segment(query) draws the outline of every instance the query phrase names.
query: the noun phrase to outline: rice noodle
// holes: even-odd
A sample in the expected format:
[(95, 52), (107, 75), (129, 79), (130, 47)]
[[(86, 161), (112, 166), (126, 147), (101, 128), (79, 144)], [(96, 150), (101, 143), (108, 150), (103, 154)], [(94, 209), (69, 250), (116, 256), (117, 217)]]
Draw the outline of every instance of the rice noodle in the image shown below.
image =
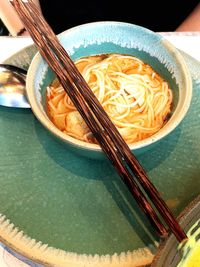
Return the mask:
[[(172, 92), (167, 82), (147, 64), (135, 57), (127, 55), (117, 54), (107, 54), (109, 55), (92, 56), (79, 59), (75, 63), (77, 67), (103, 107), (127, 143), (134, 143), (150, 136), (156, 133), (164, 125), (171, 110), (173, 97)], [(74, 137), (87, 142), (96, 142), (85, 123), (74, 106), (66, 93), (56, 79), (48, 88), (47, 93), (47, 106), (49, 115), (54, 124), (62, 131)]]

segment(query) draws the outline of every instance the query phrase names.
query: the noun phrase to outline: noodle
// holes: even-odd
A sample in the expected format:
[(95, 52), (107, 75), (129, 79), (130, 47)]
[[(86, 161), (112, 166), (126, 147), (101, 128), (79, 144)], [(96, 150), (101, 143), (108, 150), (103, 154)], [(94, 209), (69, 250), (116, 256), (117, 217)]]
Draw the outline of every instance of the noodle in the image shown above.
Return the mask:
[[(153, 135), (164, 125), (171, 110), (172, 100), (173, 99), (172, 92), (167, 82), (162, 79), (150, 66), (139, 59), (133, 56), (118, 54), (109, 54), (111, 55), (92, 56), (79, 59), (75, 63), (77, 67), (105, 110), (127, 143), (133, 143)], [(53, 123), (62, 131), (74, 137), (87, 142), (96, 142), (87, 126), (76, 109), (68, 96), (57, 80), (54, 80), (52, 84), (47, 89), (47, 107), (49, 115)]]

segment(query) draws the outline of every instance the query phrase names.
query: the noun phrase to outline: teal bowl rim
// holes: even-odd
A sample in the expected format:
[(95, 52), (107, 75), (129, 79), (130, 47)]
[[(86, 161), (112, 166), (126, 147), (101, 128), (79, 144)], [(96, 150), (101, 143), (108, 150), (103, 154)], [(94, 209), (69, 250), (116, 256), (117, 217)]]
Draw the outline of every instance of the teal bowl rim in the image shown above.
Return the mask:
[[(162, 36), (157, 33), (150, 30), (141, 26), (124, 22), (112, 21), (98, 21), (96, 22), (92, 22), (76, 26), (72, 28), (66, 30), (58, 35), (59, 41), (64, 36), (73, 32), (79, 30), (89, 27), (100, 27), (108, 25), (111, 26), (125, 26), (133, 28), (140, 30), (145, 34), (145, 33), (152, 36), (162, 42), (162, 45), (167, 49), (165, 50), (170, 51), (174, 58), (180, 63), (179, 68), (181, 68), (187, 91), (183, 102), (178, 104), (176, 108), (175, 112), (166, 124), (156, 133), (152, 136), (133, 144), (128, 145), (133, 152), (140, 153), (140, 151), (148, 148), (172, 132), (181, 122), (184, 118), (190, 106), (191, 101), (192, 97), (192, 80), (190, 72), (188, 67), (182, 55), (178, 50), (178, 49)], [(44, 114), (39, 105), (35, 96), (34, 87), (34, 78), (31, 73), (36, 73), (39, 65), (44, 62), (39, 52), (38, 51), (33, 58), (27, 72), (27, 96), (33, 112), (38, 119), (52, 134), (65, 143), (69, 144), (73, 147), (76, 147), (83, 151), (93, 152), (99, 154), (103, 153), (99, 145), (97, 144), (89, 144), (85, 142), (81, 141), (69, 136), (62, 132), (49, 120), (48, 116)], [(176, 114), (176, 118), (174, 118)]]

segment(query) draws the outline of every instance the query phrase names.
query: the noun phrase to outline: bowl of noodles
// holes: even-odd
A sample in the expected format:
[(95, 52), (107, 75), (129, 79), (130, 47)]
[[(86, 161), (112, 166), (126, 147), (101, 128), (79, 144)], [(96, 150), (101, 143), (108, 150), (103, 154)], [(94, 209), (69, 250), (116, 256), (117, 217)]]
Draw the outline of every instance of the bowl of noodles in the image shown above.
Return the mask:
[[(144, 152), (173, 131), (185, 117), (190, 105), (192, 94), (192, 85), (190, 73), (182, 55), (177, 49), (160, 35), (140, 26), (123, 22), (103, 21), (84, 24), (65, 31), (58, 35), (60, 41), (106, 112), (130, 148), (136, 155)], [(30, 65), (27, 75), (27, 95), (33, 112), (41, 123), (56, 137), (68, 146), (83, 155), (95, 158), (101, 158), (103, 153), (97, 141), (81, 116), (74, 106), (70, 98), (62, 87), (59, 81), (44, 59), (37, 52)]]

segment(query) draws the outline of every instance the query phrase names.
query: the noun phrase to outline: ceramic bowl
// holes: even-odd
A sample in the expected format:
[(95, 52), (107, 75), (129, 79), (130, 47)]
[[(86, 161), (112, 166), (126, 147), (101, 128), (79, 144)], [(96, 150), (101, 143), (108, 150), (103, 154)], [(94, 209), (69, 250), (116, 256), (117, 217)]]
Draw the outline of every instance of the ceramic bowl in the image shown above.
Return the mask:
[[(190, 73), (182, 55), (175, 47), (160, 35), (140, 26), (132, 24), (121, 22), (103, 21), (105, 22), (94, 22), (78, 26), (65, 31), (58, 35), (59, 40), (73, 60), (86, 56), (100, 54), (117, 53), (134, 55), (153, 67), (164, 79), (168, 81), (173, 91), (174, 97), (172, 115), (166, 124), (157, 133), (150, 137), (136, 143), (130, 145), (130, 149), (137, 155), (144, 152), (173, 131), (184, 118), (190, 105), (192, 94), (192, 83)], [(40, 122), (55, 136), (69, 147), (83, 155), (95, 158), (101, 158), (103, 154), (102, 150), (98, 144), (89, 144), (71, 137), (60, 131), (50, 120), (46, 112), (45, 97), (46, 86), (50, 84), (55, 77), (54, 73), (50, 69), (44, 59), (37, 52), (30, 65), (27, 76), (27, 95), (33, 112)]]
[(195, 260), (195, 264), (193, 261), (193, 265), (186, 262), (191, 259), (192, 253), (195, 245), (196, 247), (198, 242), (199, 251), (200, 252), (200, 199), (200, 194), (185, 208), (178, 218), (179, 223), (185, 231), (189, 238), (190, 242), (187, 242), (183, 245), (179, 245), (174, 235), (170, 235), (168, 239), (160, 245), (153, 261), (151, 267), (190, 267), (199, 267), (200, 261), (200, 254), (199, 252), (197, 258)]

